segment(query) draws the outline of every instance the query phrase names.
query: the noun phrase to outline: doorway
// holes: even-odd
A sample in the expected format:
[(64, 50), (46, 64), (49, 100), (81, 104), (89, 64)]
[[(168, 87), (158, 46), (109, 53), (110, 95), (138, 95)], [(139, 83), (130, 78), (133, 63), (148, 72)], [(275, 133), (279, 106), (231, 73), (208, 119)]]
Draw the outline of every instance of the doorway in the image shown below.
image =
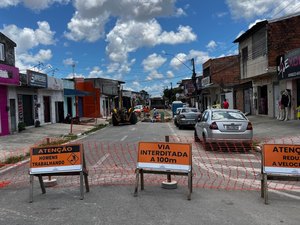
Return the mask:
[(30, 95), (23, 95), (22, 98), (23, 105), (23, 109), (24, 123), (27, 125), (25, 126), (30, 126), (34, 125), (33, 110), (33, 97)]
[(45, 96), (43, 97), (44, 109), (44, 122), (47, 123), (51, 122), (50, 104), (50, 96)]
[(263, 85), (265, 86), (258, 87), (260, 99), (259, 97), (259, 114), (268, 115), (268, 90), (267, 85)]
[(13, 133), (17, 131), (16, 120), (16, 100), (14, 99), (10, 99), (10, 111), (11, 127), (11, 133)]

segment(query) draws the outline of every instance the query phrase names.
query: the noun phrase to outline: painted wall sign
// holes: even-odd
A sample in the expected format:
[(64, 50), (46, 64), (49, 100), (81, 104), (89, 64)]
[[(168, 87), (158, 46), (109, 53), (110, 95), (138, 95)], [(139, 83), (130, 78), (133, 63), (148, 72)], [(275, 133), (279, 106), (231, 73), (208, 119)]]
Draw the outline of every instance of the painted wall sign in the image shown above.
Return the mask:
[(168, 170), (185, 171), (190, 171), (192, 162), (191, 145), (189, 144), (176, 143), (162, 142), (140, 142), (138, 150), (138, 159), (137, 168), (142, 169), (154, 169), (166, 171)]
[(264, 173), (268, 173), (289, 174), (300, 175), (300, 145), (269, 144), (265, 144), (263, 147), (263, 169)]
[(287, 53), (287, 54), (279, 56), (277, 61), (277, 68), (278, 78), (279, 80), (297, 77), (300, 77), (300, 48), (296, 49)]
[(82, 146), (77, 144), (71, 145), (53, 146), (43, 147), (31, 148), (30, 155), (30, 174), (56, 173), (67, 172), (75, 172), (82, 171)]
[(36, 87), (47, 88), (47, 75), (42, 73), (37, 72), (35, 71), (27, 70), (28, 82), (28, 86)]
[(7, 65), (1, 64), (0, 65), (0, 84), (13, 85), (19, 85), (19, 69), (15, 67)]

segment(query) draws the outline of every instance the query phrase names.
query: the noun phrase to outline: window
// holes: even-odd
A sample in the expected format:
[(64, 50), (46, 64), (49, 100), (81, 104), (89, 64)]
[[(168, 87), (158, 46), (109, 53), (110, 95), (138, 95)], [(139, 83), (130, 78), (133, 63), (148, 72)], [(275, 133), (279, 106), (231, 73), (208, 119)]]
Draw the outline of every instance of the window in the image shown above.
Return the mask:
[(0, 61), (4, 61), (5, 59), (4, 45), (3, 43), (0, 43)]
[(266, 54), (266, 33), (265, 29), (260, 29), (259, 31), (255, 33), (252, 37), (252, 59), (253, 59), (257, 58)]
[(246, 78), (247, 76), (247, 69), (248, 53), (248, 47), (244, 47), (242, 50), (242, 78)]

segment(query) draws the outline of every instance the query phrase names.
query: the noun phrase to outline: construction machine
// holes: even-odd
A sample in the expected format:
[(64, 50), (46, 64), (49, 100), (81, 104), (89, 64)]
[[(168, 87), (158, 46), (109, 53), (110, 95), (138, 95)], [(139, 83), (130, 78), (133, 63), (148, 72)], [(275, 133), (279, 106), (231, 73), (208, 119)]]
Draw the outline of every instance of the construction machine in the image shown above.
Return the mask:
[[(116, 126), (120, 124), (136, 124), (137, 122), (137, 116), (134, 111), (134, 108), (130, 107), (127, 107), (130, 109), (128, 109), (125, 107), (123, 107), (123, 99), (122, 92), (123, 91), (119, 90), (118, 103), (118, 108), (113, 109), (112, 114), (112, 122), (113, 126)], [(125, 96), (124, 98), (126, 98)]]
[(122, 108), (120, 109), (114, 109), (112, 115), (112, 122), (113, 126), (116, 126), (120, 124), (136, 124), (137, 122), (137, 117), (132, 107), (127, 110), (126, 108)]

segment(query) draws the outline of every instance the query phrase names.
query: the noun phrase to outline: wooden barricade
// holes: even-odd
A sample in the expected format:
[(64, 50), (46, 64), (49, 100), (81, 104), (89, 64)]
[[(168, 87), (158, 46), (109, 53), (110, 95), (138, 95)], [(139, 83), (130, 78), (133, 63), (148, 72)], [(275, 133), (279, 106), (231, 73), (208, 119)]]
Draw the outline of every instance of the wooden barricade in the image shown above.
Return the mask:
[(136, 175), (136, 181), (134, 193), (134, 196), (138, 196), (139, 177), (141, 181), (141, 190), (144, 190), (144, 174), (148, 173), (155, 174), (167, 174), (168, 180), (171, 180), (170, 175), (179, 175), (188, 176), (188, 200), (192, 199), (191, 198), (192, 188), (192, 149), (191, 144), (176, 143), (162, 142), (140, 142), (138, 149), (138, 158), (137, 167), (135, 171)]
[(273, 144), (264, 144), (262, 153), (261, 182), (261, 197), (264, 198), (264, 203), (268, 205), (268, 186), (267, 181), (270, 180), (298, 181), (300, 181), (300, 145)]
[(88, 176), (88, 172), (86, 166), (84, 151), (83, 146), (79, 144), (68, 144), (70, 145), (53, 146), (39, 147), (35, 147), (31, 148), (30, 153), (30, 167), (29, 171), (30, 179), (30, 185), (29, 202), (33, 202), (33, 190), (34, 176), (38, 177), (41, 189), (43, 194), (47, 193), (45, 187), (42, 177), (45, 176), (69, 176), (80, 175), (80, 199), (84, 199), (84, 194), (83, 179), (86, 187), (86, 192), (89, 192)]

